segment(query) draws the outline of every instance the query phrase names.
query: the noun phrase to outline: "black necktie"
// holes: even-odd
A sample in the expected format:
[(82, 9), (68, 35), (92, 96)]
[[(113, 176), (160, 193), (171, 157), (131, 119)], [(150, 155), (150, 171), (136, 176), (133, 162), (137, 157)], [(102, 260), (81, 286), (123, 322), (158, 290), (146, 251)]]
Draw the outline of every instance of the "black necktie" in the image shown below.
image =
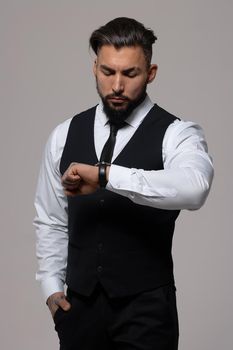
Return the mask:
[(126, 125), (126, 123), (125, 122), (119, 125), (118, 125), (110, 123), (110, 133), (109, 137), (106, 142), (103, 148), (100, 158), (100, 162), (111, 163), (111, 161), (115, 144), (116, 140), (116, 136), (119, 129)]

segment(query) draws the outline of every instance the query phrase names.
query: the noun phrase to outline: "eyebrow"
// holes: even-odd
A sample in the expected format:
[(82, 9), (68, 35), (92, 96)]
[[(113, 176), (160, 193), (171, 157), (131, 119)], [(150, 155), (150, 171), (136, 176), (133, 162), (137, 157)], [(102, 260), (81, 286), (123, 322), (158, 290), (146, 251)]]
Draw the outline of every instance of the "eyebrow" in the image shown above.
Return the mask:
[[(139, 72), (141, 72), (141, 69), (138, 67), (134, 67), (136, 66), (132, 67), (126, 69), (122, 71), (125, 74), (129, 74), (129, 73), (134, 71)], [(115, 71), (115, 70), (105, 65), (100, 65), (100, 68), (103, 69), (107, 70), (112, 73), (116, 72)]]

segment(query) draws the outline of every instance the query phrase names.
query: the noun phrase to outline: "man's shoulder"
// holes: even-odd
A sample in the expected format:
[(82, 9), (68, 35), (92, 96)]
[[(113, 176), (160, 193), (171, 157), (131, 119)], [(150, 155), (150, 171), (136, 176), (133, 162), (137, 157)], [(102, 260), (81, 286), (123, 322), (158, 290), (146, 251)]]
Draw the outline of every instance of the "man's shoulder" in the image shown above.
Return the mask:
[(155, 103), (154, 106), (154, 108), (155, 112), (159, 113), (160, 116), (164, 118), (165, 117), (170, 120), (173, 121), (177, 120), (181, 120), (181, 118), (177, 115), (176, 115), (173, 113), (172, 113), (166, 109)]
[(168, 110), (162, 107), (156, 103), (154, 103), (154, 110), (158, 112), (159, 112), (160, 118), (166, 120), (170, 120), (170, 123), (168, 127), (166, 132), (166, 136), (170, 136), (172, 135), (173, 137), (178, 136), (185, 133), (188, 134), (193, 135), (197, 134), (198, 135), (205, 133), (201, 125), (195, 121), (190, 120), (185, 118), (178, 113), (172, 113)]
[(86, 118), (90, 117), (88, 118), (94, 117), (96, 109), (96, 107), (99, 105), (95, 105), (95, 106), (89, 108), (81, 112), (80, 112), (71, 118), (72, 121), (74, 122), (78, 120), (83, 120), (81, 119)]
[(96, 105), (94, 106), (89, 108), (83, 111), (78, 113), (71, 117), (66, 119), (60, 123), (54, 128), (50, 134), (49, 141), (56, 148), (60, 146), (58, 145), (63, 145), (67, 137), (67, 136), (71, 123), (75, 123), (77, 121), (81, 120), (85, 117), (87, 117), (95, 114)]
[(156, 103), (154, 103), (154, 109), (155, 113), (156, 111), (160, 113), (161, 117), (164, 116), (168, 117), (169, 118), (174, 121), (173, 126), (185, 127), (196, 126), (196, 127), (201, 126), (194, 120), (192, 120), (181, 115), (180, 113), (176, 112), (173, 113), (169, 111), (169, 109), (162, 107)]
[(79, 112), (73, 116), (66, 119), (62, 122), (57, 125), (52, 132), (52, 134), (56, 135), (56, 137), (62, 136), (63, 134), (67, 134), (68, 130), (70, 126), (71, 122), (81, 118), (86, 117), (94, 112), (97, 106), (97, 105), (94, 106), (89, 108), (83, 111)]

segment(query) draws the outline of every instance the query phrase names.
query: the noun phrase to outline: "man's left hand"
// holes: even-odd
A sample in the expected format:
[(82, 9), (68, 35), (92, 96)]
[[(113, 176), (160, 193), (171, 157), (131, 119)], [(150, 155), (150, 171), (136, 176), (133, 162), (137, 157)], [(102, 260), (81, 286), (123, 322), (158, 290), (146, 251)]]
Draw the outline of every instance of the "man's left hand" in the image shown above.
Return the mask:
[(61, 181), (64, 188), (64, 191), (67, 196), (73, 196), (85, 194), (90, 194), (96, 191), (99, 187), (99, 181), (98, 168), (99, 167), (81, 163), (71, 163), (69, 167), (65, 172), (62, 177)]

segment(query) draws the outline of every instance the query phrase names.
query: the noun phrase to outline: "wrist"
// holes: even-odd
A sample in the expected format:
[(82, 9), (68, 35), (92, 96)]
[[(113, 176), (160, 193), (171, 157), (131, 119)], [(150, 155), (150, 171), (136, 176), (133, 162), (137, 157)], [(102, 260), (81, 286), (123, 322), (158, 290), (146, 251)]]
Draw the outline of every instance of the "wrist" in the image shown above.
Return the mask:
[(53, 276), (53, 277), (46, 278), (41, 281), (41, 286), (43, 298), (46, 303), (47, 300), (52, 294), (60, 292), (64, 292), (64, 285), (63, 281), (58, 278)]

